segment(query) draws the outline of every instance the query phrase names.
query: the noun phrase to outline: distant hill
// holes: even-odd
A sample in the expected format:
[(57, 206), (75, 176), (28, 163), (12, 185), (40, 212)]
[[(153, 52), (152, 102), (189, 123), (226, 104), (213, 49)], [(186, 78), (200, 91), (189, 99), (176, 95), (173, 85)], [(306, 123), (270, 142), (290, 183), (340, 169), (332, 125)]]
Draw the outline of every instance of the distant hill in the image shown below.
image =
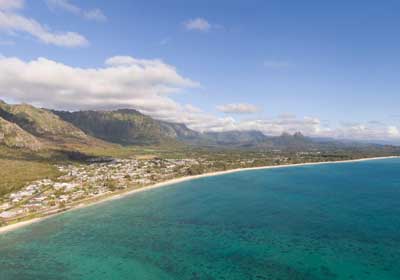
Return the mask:
[(186, 142), (191, 145), (205, 147), (236, 149), (267, 150), (275, 150), (295, 152), (298, 151), (336, 151), (341, 150), (345, 151), (350, 149), (355, 150), (371, 150), (371, 151), (379, 149), (392, 150), (396, 150), (397, 148), (390, 145), (383, 145), (353, 141), (342, 141), (330, 138), (315, 138), (304, 136), (300, 131), (293, 134), (284, 133), (279, 136), (272, 136), (264, 135), (261, 131), (251, 130), (249, 131), (236, 131), (214, 132), (208, 132), (202, 133)]
[(210, 132), (198, 133), (196, 136), (189, 139), (184, 139), (185, 142), (192, 145), (203, 146), (226, 147), (238, 148), (241, 147), (254, 147), (264, 142), (268, 139), (262, 132), (254, 130), (245, 131), (241, 131), (233, 130), (235, 131), (214, 132)]
[(278, 149), (283, 150), (281, 149), (300, 150), (308, 150), (316, 148), (322, 144), (318, 142), (309, 137), (304, 136), (301, 132), (297, 132), (292, 135), (288, 133), (284, 133), (279, 136), (273, 136), (267, 137), (267, 140), (257, 146), (260, 148), (268, 148)]
[[(234, 148), (270, 149), (289, 149), (294, 150), (311, 149), (319, 147), (323, 144), (309, 137), (305, 136), (299, 132), (292, 134), (284, 133), (279, 136), (268, 136), (257, 130), (240, 131), (234, 130), (235, 131), (211, 132), (206, 132), (198, 134), (198, 136), (188, 140), (186, 142), (192, 145), (200, 146)], [(332, 143), (333, 139), (329, 142)]]
[(145, 144), (149, 145), (158, 144), (168, 141), (175, 140), (189, 139), (193, 137), (197, 137), (198, 133), (186, 127), (186, 125), (166, 122), (156, 120), (135, 110), (129, 109), (121, 109), (114, 111), (80, 111), (76, 112), (56, 111), (52, 111), (57, 115), (64, 120), (71, 123), (93, 137), (99, 138), (106, 141), (126, 145)]
[(333, 141), (322, 143), (304, 135), (299, 132), (293, 134), (285, 133), (279, 136), (268, 136), (257, 130), (250, 130), (248, 131), (236, 131), (214, 132), (206, 132), (199, 135), (199, 137), (189, 142), (190, 144), (200, 146), (211, 146), (219, 148), (236, 148), (251, 149), (274, 150), (289, 150), (293, 151), (300, 150), (311, 150), (320, 148), (324, 146), (325, 147), (335, 142)]

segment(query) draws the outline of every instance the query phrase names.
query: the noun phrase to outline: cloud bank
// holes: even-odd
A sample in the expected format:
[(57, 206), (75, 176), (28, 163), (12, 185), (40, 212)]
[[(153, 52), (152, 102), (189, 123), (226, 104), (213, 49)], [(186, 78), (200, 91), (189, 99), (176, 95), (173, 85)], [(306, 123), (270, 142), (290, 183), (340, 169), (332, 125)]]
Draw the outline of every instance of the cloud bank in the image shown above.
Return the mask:
[(14, 10), (23, 8), (24, 4), (24, 0), (0, 0), (0, 10)]
[(39, 58), (28, 62), (15, 58), (8, 58), (2, 57), (0, 61), (0, 90), (2, 96), (17, 99), (24, 102), (35, 103), (53, 108), (64, 109), (84, 109), (131, 106), (146, 111), (155, 111), (176, 108), (177, 104), (167, 96), (184, 88), (196, 87), (197, 83), (181, 76), (176, 72), (175, 68), (158, 60), (140, 60), (130, 57), (113, 57), (106, 61), (107, 66), (100, 68), (81, 68), (73, 67), (44, 58)]
[(225, 113), (240, 114), (246, 114), (255, 113), (259, 111), (259, 108), (256, 106), (251, 104), (243, 103), (230, 103), (232, 104), (228, 104), (217, 106), (217, 110)]
[(205, 32), (209, 31), (212, 27), (212, 26), (208, 21), (203, 18), (194, 18), (196, 19), (191, 19), (184, 22), (184, 28), (185, 26), (186, 30), (193, 31), (198, 31)]
[(280, 61), (270, 60), (266, 60), (263, 62), (263, 66), (266, 68), (275, 70), (282, 69), (286, 69), (291, 68), (295, 65), (291, 63), (286, 61)]

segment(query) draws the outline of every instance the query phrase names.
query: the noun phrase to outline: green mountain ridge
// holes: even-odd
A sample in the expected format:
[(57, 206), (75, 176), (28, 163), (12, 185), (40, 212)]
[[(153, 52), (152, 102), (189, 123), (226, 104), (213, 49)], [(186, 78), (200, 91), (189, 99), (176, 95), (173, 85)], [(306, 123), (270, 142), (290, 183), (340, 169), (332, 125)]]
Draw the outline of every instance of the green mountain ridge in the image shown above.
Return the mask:
[(121, 109), (114, 111), (79, 111), (75, 112), (59, 111), (52, 112), (64, 120), (71, 123), (89, 135), (110, 142), (125, 145), (149, 145), (160, 144), (167, 141), (177, 141), (192, 137), (197, 137), (198, 133), (188, 128), (183, 124), (165, 122), (156, 120), (137, 111), (132, 109)]
[(188, 128), (185, 124), (168, 122), (154, 119), (135, 110), (131, 109), (121, 109), (113, 111), (78, 111), (74, 112), (64, 111), (51, 111), (65, 121), (71, 123), (89, 135), (110, 142), (123, 145), (155, 145), (171, 141), (181, 142), (191, 146), (202, 147), (247, 148), (272, 148), (276, 146), (281, 147), (283, 143), (296, 146), (305, 146), (311, 142), (309, 138), (301, 137), (299, 133), (294, 135), (285, 134), (280, 137), (268, 137), (258, 130), (238, 131), (239, 130), (216, 132), (198, 132)]
[(72, 139), (84, 142), (89, 140), (88, 139), (87, 135), (82, 131), (71, 124), (63, 120), (54, 114), (47, 110), (37, 108), (31, 105), (26, 104), (10, 105), (0, 101), (0, 116), (10, 122), (18, 124), (21, 128), (35, 136), (38, 137), (53, 141), (67, 141)]

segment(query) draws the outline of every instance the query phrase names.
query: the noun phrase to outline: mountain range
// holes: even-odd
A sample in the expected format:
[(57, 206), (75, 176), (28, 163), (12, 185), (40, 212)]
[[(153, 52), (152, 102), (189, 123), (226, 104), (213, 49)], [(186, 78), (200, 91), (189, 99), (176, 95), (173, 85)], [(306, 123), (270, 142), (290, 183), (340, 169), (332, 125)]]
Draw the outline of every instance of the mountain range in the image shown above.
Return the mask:
[(78, 111), (74, 112), (60, 111), (51, 111), (64, 121), (69, 123), (82, 130), (88, 135), (101, 139), (105, 141), (125, 145), (138, 145), (159, 144), (168, 140), (181, 140), (193, 138), (197, 138), (199, 133), (188, 128), (184, 124), (172, 123), (156, 120), (137, 111), (132, 109), (122, 109), (113, 111)]
[(314, 142), (311, 138), (306, 137), (299, 133), (292, 135), (285, 133), (277, 137), (266, 136), (262, 132), (254, 130), (242, 131), (206, 132), (201, 133), (188, 128), (185, 124), (168, 122), (157, 120), (143, 114), (136, 110), (130, 109), (122, 109), (113, 111), (78, 111), (74, 112), (64, 111), (51, 111), (56, 115), (66, 122), (70, 123), (83, 131), (88, 135), (108, 142), (125, 145), (155, 145), (171, 141), (177, 141), (188, 145), (200, 147), (258, 148), (300, 148), (311, 147)]
[(168, 143), (182, 143), (189, 146), (212, 148), (229, 148), (275, 150), (294, 150), (292, 151), (323, 149), (327, 150), (352, 147), (377, 147), (381, 145), (354, 142), (343, 142), (332, 139), (319, 139), (307, 137), (299, 132), (292, 135), (287, 133), (277, 136), (268, 136), (259, 131), (254, 130), (244, 131), (202, 132), (195, 131), (180, 123), (175, 123), (158, 120), (132, 109), (122, 109), (111, 111), (58, 111), (39, 108), (25, 104), (13, 105), (0, 101), (0, 145), (16, 148), (28, 149), (33, 151), (51, 147), (71, 148), (76, 145), (85, 146), (103, 146), (119, 144), (124, 146), (137, 145), (156, 145)]

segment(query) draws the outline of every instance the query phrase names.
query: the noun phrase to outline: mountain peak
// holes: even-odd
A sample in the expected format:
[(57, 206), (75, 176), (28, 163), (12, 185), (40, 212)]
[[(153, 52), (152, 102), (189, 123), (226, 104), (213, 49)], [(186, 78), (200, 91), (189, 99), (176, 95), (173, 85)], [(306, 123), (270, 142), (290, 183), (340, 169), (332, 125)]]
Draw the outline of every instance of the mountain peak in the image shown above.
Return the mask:
[(297, 132), (293, 134), (293, 137), (296, 138), (305, 138), (305, 137), (301, 132)]
[(137, 110), (128, 108), (121, 108), (123, 109), (119, 109), (115, 111), (121, 113), (126, 114), (136, 114), (143, 115), (142, 113)]

